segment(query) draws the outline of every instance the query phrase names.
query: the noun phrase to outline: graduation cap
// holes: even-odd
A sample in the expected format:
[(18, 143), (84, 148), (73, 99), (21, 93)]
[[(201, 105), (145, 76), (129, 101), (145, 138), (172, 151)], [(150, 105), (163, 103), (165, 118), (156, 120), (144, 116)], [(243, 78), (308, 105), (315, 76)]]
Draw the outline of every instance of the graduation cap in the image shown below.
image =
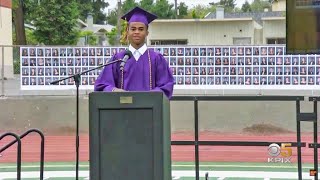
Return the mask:
[(128, 21), (129, 25), (132, 22), (139, 22), (144, 23), (147, 27), (153, 20), (157, 19), (157, 16), (151, 13), (150, 13), (143, 9), (139, 7), (135, 7), (135, 8), (128, 12), (128, 13), (121, 17), (121, 19)]

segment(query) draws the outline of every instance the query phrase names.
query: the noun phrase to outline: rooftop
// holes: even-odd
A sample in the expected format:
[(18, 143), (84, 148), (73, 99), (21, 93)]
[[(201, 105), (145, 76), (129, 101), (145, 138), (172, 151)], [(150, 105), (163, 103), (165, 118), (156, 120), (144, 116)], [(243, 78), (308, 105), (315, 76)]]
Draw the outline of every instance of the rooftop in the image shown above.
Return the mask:
[[(269, 11), (267, 12), (258, 12), (240, 13), (224, 13), (224, 15), (223, 19), (235, 19), (239, 18), (240, 19), (247, 18), (251, 18), (261, 25), (262, 25), (262, 21), (263, 19), (278, 17), (284, 17), (285, 13), (284, 11)], [(217, 13), (215, 12), (211, 12), (204, 18), (207, 19), (217, 19)], [(279, 18), (275, 18), (277, 19)]]

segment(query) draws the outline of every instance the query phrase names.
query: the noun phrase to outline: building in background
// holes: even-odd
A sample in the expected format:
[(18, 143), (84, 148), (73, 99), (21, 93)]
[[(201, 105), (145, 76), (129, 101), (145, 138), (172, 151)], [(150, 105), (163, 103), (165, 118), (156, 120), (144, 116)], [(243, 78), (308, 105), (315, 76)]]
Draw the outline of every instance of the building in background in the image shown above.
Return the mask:
[(153, 45), (251, 45), (274, 44), (285, 44), (286, 30), (285, 12), (281, 11), (272, 11), (266, 10), (265, 12), (253, 13), (225, 13), (223, 7), (219, 7), (216, 12), (210, 13), (203, 19), (173, 19), (163, 20), (159, 19), (154, 21), (150, 26), (150, 33), (148, 39), (148, 44)]
[[(0, 0), (0, 48), (1, 46), (0, 53), (0, 73), (3, 65), (4, 67), (4, 77), (8, 78), (12, 78), (13, 76), (13, 51), (12, 47), (9, 47), (13, 45), (12, 34), (12, 1), (10, 0)], [(4, 52), (4, 56), (3, 55), (3, 50)], [(5, 58), (3, 60), (2, 57), (3, 57)], [(1, 75), (0, 78), (1, 80)]]
[[(78, 19), (78, 26), (81, 31), (89, 31), (93, 32), (93, 35), (97, 37), (97, 45), (107, 46), (110, 45), (108, 41), (108, 39), (106, 35), (107, 32), (111, 32), (114, 27), (115, 29), (115, 26), (108, 24), (94, 24), (93, 21), (93, 16), (89, 14), (85, 22), (80, 19)], [(78, 42), (77, 45), (82, 46), (88, 45), (88, 37), (81, 37)]]

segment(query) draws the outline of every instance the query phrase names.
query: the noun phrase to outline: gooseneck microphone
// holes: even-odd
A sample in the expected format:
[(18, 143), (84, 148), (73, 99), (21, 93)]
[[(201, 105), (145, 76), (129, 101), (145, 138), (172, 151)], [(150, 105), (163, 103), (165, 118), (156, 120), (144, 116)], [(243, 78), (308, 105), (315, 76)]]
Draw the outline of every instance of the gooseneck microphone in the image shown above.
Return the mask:
[(124, 68), (124, 66), (128, 59), (129, 59), (133, 56), (131, 51), (130, 50), (126, 50), (124, 58), (123, 58), (121, 63), (120, 66), (120, 68), (121, 72)]

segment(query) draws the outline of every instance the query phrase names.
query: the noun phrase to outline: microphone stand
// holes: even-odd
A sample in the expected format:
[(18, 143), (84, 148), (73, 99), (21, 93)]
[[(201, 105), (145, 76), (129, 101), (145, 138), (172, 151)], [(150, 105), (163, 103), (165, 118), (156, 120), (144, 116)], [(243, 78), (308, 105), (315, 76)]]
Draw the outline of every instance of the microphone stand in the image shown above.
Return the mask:
[(64, 80), (68, 79), (73, 78), (76, 86), (76, 180), (78, 180), (79, 162), (79, 87), (80, 83), (81, 75), (97, 69), (119, 62), (123, 61), (122, 59), (118, 59), (96, 67), (79, 73), (72, 75), (68, 77), (57, 80), (50, 83), (51, 84), (56, 84)]

